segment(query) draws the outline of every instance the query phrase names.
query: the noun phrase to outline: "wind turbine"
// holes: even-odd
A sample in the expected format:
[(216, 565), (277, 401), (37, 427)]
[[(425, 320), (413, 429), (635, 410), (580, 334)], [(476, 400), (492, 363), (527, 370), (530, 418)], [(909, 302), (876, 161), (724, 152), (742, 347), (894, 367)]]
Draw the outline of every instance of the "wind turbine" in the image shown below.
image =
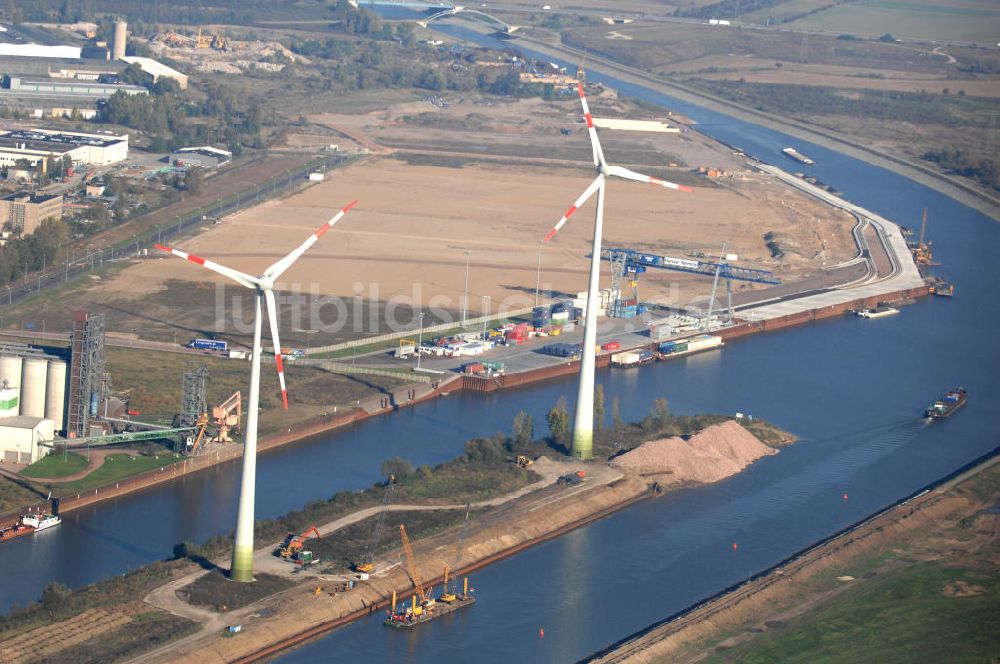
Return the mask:
[(273, 289), (275, 281), (353, 207), (357, 204), (356, 200), (351, 202), (317, 230), (296, 249), (266, 269), (261, 275), (254, 277), (203, 258), (180, 250), (156, 244), (156, 248), (175, 255), (227, 277), (243, 286), (255, 290), (255, 310), (250, 387), (240, 496), (230, 579), (247, 583), (253, 580), (253, 544), (257, 427), (260, 387), (260, 373), (262, 314), (261, 298), (265, 298), (283, 404), (286, 411), (288, 406), (278, 329), (277, 314)]
[(589, 459), (592, 455), (594, 416), (593, 418), (595, 356), (599, 279), (605, 188), (606, 179), (610, 176), (652, 184), (670, 189), (691, 192), (691, 188), (638, 173), (620, 166), (609, 166), (606, 161), (586, 99), (582, 82), (578, 81), (577, 86), (587, 125), (592, 147), (593, 161), (597, 174), (595, 178), (546, 236), (543, 241), (549, 241), (561, 228), (580, 206), (597, 193), (597, 203), (586, 308), (580, 374), (571, 452), (576, 458)]

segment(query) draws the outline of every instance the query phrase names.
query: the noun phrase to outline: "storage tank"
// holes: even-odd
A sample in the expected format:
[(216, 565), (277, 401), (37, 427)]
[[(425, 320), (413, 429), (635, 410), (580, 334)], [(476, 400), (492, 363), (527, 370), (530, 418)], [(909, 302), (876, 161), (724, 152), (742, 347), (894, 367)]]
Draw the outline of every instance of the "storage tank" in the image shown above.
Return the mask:
[(123, 58), (126, 53), (127, 27), (127, 22), (120, 18), (115, 21), (114, 27), (113, 44), (112, 59), (117, 60)]
[(22, 357), (13, 355), (4, 355), (0, 357), (0, 385), (4, 379), (7, 381), (9, 387), (17, 387), (21, 385)]
[(45, 416), (46, 385), (48, 361), (43, 358), (24, 358), (22, 369), (21, 392), (20, 398), (21, 404), (20, 415), (41, 418)]
[(51, 360), (48, 362), (44, 418), (54, 420), (56, 431), (63, 431), (65, 427), (64, 422), (67, 366), (64, 360)]

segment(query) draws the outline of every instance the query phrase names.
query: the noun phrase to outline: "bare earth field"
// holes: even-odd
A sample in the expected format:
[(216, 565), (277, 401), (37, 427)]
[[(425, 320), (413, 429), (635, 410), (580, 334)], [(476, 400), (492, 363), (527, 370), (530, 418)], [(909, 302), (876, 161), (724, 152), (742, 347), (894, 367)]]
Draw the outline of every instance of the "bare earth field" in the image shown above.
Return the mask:
[[(593, 178), (586, 133), (581, 131), (578, 102), (529, 100), (497, 104), (470, 97), (439, 108), (423, 101), (359, 115), (326, 115), (310, 118), (317, 140), (335, 130), (358, 136), (367, 142), (400, 146), (332, 173), (327, 180), (290, 195), (232, 215), (195, 237), (179, 242), (179, 247), (255, 275), (282, 256), (354, 198), (360, 203), (282, 278), (282, 334), (285, 341), (314, 346), (387, 330), (384, 319), (415, 328), (412, 307), (431, 307), (435, 319), (462, 310), (467, 256), (469, 265), (469, 310), (478, 314), (487, 295), (491, 311), (532, 306), (537, 275), (543, 293), (573, 294), (586, 289), (595, 199), (583, 207), (548, 245), (539, 241)], [(810, 278), (827, 266), (855, 257), (850, 231), (854, 220), (749, 169), (729, 151), (682, 124), (682, 134), (600, 131), (609, 160), (656, 176), (695, 185), (691, 194), (626, 181), (610, 180), (606, 204), (605, 247), (621, 246), (680, 257), (694, 251), (717, 255), (723, 243), (744, 265), (772, 270), (786, 282)], [(168, 256), (154, 256), (74, 290), (77, 305), (107, 312), (109, 330), (137, 333), (142, 338), (179, 341), (216, 332), (243, 340), (249, 333), (251, 295), (211, 273)], [(709, 292), (712, 279), (656, 270), (645, 275), (641, 287), (644, 300), (680, 306)], [(655, 118), (648, 111), (625, 104), (612, 92), (594, 88), (592, 106), (597, 117)], [(786, 253), (780, 260), (772, 258), (763, 236), (776, 235)], [(727, 175), (710, 178), (691, 172), (695, 166), (722, 168)], [(333, 296), (348, 299), (319, 312), (309, 304)], [(350, 320), (349, 328), (309, 333), (336, 320)], [(610, 265), (605, 265), (602, 287), (610, 286)], [(388, 302), (391, 310), (379, 312), (371, 303)], [(60, 323), (49, 318), (47, 330), (58, 330)], [(296, 131), (295, 142), (309, 137)]]

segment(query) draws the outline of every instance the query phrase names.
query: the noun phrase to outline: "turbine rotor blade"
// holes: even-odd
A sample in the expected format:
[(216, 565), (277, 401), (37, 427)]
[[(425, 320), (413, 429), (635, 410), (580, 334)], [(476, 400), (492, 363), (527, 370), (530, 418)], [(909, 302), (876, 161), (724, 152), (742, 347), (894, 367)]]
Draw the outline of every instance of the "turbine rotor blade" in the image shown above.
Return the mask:
[(595, 179), (567, 211), (549, 233), (545, 237), (543, 241), (548, 241), (554, 236), (575, 212), (580, 207), (597, 191), (604, 179), (604, 175), (598, 175)]
[(264, 276), (273, 280), (278, 278), (282, 274), (315, 243), (352, 208), (357, 204), (358, 200), (353, 200), (329, 220), (321, 226), (298, 247), (286, 256), (272, 265), (264, 272)]
[(608, 174), (623, 178), (637, 181), (656, 185), (671, 189), (688, 192), (694, 191), (691, 187), (677, 184), (657, 178), (641, 174), (619, 166), (608, 166)]
[(273, 292), (268, 288), (264, 293), (266, 301), (267, 311), (274, 350), (275, 360), (283, 403), (284, 409), (288, 410), (288, 401), (284, 375), (281, 349), (278, 330), (278, 325), (275, 298)]
[(227, 277), (248, 288), (256, 289), (260, 281), (256, 278), (241, 272), (195, 255), (176, 249), (162, 245), (157, 243), (153, 246), (159, 250), (172, 254), (213, 271)]
[(586, 98), (582, 82), (578, 81), (578, 91), (581, 101), (588, 130), (592, 145), (592, 149), (594, 164), (596, 166), (606, 165), (605, 159), (603, 153), (593, 120)]

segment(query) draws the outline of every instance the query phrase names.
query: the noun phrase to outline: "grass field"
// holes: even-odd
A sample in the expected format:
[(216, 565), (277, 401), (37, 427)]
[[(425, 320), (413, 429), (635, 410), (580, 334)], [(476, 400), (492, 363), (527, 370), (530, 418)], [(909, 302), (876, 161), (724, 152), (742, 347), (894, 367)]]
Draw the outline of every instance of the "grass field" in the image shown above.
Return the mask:
[[(860, 0), (856, 2), (845, 3), (791, 22), (787, 26), (798, 29), (813, 29), (857, 35), (876, 36), (888, 33), (899, 39), (931, 41), (973, 42), (991, 47), (1000, 41), (1000, 31), (997, 26), (1000, 21), (1000, 5), (993, 0)], [(803, 4), (810, 0), (794, 0), (795, 4)]]
[(37, 502), (45, 498), (45, 494), (40, 495), (10, 479), (6, 477), (0, 476), (0, 512), (6, 512), (22, 506)]
[(47, 455), (38, 461), (23, 469), (20, 475), (34, 479), (50, 479), (66, 477), (72, 475), (85, 469), (89, 462), (87, 458), (77, 453), (71, 453), (64, 455), (60, 453)]
[(82, 479), (54, 485), (54, 493), (65, 495), (81, 492), (105, 485), (117, 482), (132, 476), (163, 467), (167, 467), (183, 459), (168, 453), (155, 456), (132, 455), (124, 453), (109, 455), (105, 460), (104, 464)]
[[(774, 630), (749, 644), (719, 653), (707, 661), (712, 663), (733, 662), (744, 664), (779, 662), (790, 664), (822, 661), (831, 663), (876, 662), (887, 664), (917, 662), (994, 662), (1000, 653), (1000, 632), (994, 629), (1000, 610), (1000, 577), (986, 574), (979, 567), (930, 562), (915, 565), (881, 575), (836, 598), (803, 621), (790, 623), (783, 630)], [(950, 595), (944, 590), (957, 582), (964, 584), (978, 594), (963, 597)]]

